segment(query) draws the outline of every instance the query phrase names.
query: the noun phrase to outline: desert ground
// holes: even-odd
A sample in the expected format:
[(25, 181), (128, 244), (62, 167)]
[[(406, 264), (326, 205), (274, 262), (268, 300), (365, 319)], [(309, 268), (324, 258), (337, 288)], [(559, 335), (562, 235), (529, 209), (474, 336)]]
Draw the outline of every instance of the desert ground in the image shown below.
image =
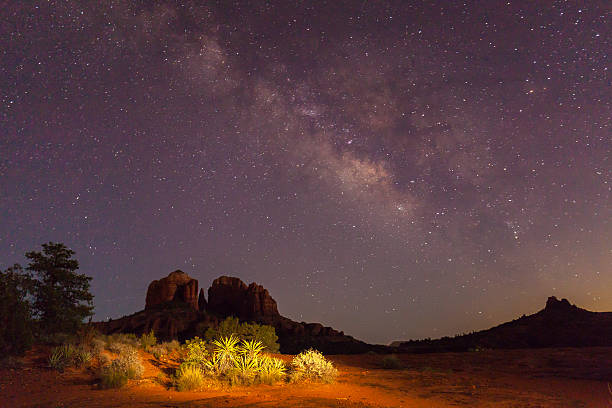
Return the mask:
[[(130, 381), (126, 387), (116, 390), (102, 390), (97, 386), (94, 367), (79, 370), (70, 368), (62, 374), (48, 368), (45, 348), (36, 347), (25, 355), (18, 366), (0, 368), (0, 407), (49, 407), (53, 408), (142, 407), (192, 408), (199, 407), (488, 407), (612, 407), (612, 396), (608, 389), (608, 380), (612, 381), (612, 348), (547, 349), (502, 351), (496, 350), (463, 353), (415, 354), (399, 354), (403, 369), (383, 369), (381, 363), (383, 356), (374, 354), (328, 356), (339, 370), (337, 381), (332, 384), (285, 384), (207, 389), (197, 392), (178, 392), (171, 385), (171, 376), (176, 364), (171, 360), (157, 360), (147, 353), (140, 351), (145, 364), (145, 373), (143, 379)], [(290, 361), (291, 356), (279, 355), (283, 360)]]

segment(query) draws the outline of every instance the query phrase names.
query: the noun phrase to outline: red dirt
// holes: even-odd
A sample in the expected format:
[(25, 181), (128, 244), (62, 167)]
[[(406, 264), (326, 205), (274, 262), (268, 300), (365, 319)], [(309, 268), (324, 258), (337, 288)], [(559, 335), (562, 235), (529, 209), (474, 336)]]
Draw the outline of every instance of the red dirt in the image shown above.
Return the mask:
[[(330, 385), (312, 384), (283, 384), (272, 386), (235, 387), (194, 392), (178, 392), (169, 387), (169, 374), (173, 365), (170, 361), (159, 364), (148, 354), (141, 354), (146, 361), (144, 379), (129, 382), (127, 387), (117, 390), (98, 390), (93, 370), (70, 370), (60, 374), (46, 367), (45, 350), (38, 348), (25, 355), (23, 366), (18, 369), (0, 369), (0, 407), (49, 407), (53, 408), (144, 407), (190, 408), (195, 407), (419, 407), (578, 407), (612, 407), (606, 380), (612, 380), (612, 348), (552, 349), (409, 355), (398, 356), (406, 368), (399, 370), (386, 370), (381, 368), (382, 355), (329, 356), (341, 373), (335, 383)], [(287, 362), (291, 356), (282, 356)]]

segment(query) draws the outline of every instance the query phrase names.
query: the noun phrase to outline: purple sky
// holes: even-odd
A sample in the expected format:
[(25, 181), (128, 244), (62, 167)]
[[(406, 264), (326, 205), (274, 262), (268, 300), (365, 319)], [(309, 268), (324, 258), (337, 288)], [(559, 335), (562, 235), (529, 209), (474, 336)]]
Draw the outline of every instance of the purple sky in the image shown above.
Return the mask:
[(82, 272), (91, 275), (97, 318), (117, 317), (143, 309), (147, 283), (180, 268), (207, 288), (215, 277), (227, 274), (264, 285), (278, 302), (281, 314), (299, 321), (318, 321), (370, 342), (441, 336), (485, 328), (542, 308), (548, 295), (557, 295), (592, 310), (612, 310), (612, 163), (612, 90), (611, 75), (612, 8), (609, 1), (500, 2), (331, 1), (204, 1), (168, 2), (124, 1), (0, 2), (0, 268), (25, 261), (23, 254), (50, 240), (64, 243), (76, 251)]

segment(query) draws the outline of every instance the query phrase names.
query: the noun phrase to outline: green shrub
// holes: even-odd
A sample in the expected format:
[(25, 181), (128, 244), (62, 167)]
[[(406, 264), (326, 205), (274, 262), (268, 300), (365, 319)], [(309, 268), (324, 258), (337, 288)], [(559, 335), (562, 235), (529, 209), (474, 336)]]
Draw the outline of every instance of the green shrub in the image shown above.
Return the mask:
[(209, 354), (207, 349), (207, 345), (205, 341), (196, 336), (192, 339), (187, 341), (183, 347), (184, 351), (184, 362), (190, 364), (196, 365), (203, 368), (206, 363)]
[(52, 368), (58, 371), (62, 372), (65, 368), (74, 364), (74, 360), (77, 350), (71, 343), (66, 343), (53, 349), (48, 359), (49, 365)]
[(253, 358), (261, 354), (262, 350), (265, 348), (260, 341), (254, 340), (242, 340), (241, 344), (237, 348), (237, 353), (241, 355)]
[(238, 345), (239, 339), (233, 334), (228, 337), (221, 337), (220, 339), (211, 341), (214, 347), (214, 361), (213, 368), (216, 373), (221, 375), (225, 374), (234, 366), (234, 362), (238, 355)]
[(261, 342), (267, 352), (275, 353), (279, 351), (278, 339), (274, 327), (267, 325), (263, 325), (245, 322), (240, 323), (238, 318), (233, 317), (229, 317), (219, 323), (217, 328), (208, 327), (204, 335), (206, 340), (210, 341), (224, 337), (228, 337), (234, 335), (243, 340), (255, 340)]
[(101, 387), (104, 388), (118, 388), (127, 384), (128, 379), (136, 379), (142, 377), (145, 370), (137, 350), (131, 346), (123, 345), (123, 348), (118, 358), (113, 360), (108, 364), (104, 364), (100, 371)]
[(120, 354), (118, 359), (114, 360), (113, 363), (116, 362), (124, 370), (127, 375), (128, 379), (136, 379), (141, 377), (144, 372), (144, 367), (141, 359), (139, 355), (137, 350), (131, 347), (126, 347)]
[(114, 360), (111, 364), (102, 368), (100, 375), (101, 383), (101, 387), (105, 389), (112, 388), (120, 388), (126, 385), (128, 381), (128, 375), (120, 364), (116, 363), (119, 360)]
[(227, 375), (230, 384), (235, 385), (250, 385), (254, 383), (260, 371), (260, 362), (258, 357), (247, 354), (243, 354), (235, 357), (233, 361), (233, 366), (228, 370)]
[(403, 365), (399, 358), (395, 355), (391, 354), (384, 357), (383, 358), (381, 362), (384, 369), (399, 369), (403, 368)]
[(51, 368), (60, 372), (63, 372), (67, 365), (67, 364), (61, 353), (56, 350), (54, 350), (49, 357), (48, 360), (49, 365)]
[(182, 347), (184, 357), (176, 374), (176, 383), (180, 390), (188, 390), (200, 387), (203, 381), (225, 382), (234, 385), (249, 385), (257, 383), (273, 384), (285, 378), (286, 369), (284, 364), (281, 360), (262, 354), (263, 346), (258, 340), (244, 340), (240, 341), (236, 335), (231, 334), (211, 341), (212, 352), (208, 351), (207, 342), (197, 337), (189, 341)]
[(92, 358), (92, 353), (89, 351), (82, 348), (78, 348), (75, 352), (73, 361), (75, 366), (78, 367), (82, 367), (87, 366), (90, 362)]
[(272, 385), (277, 382), (281, 381), (285, 378), (286, 374), (286, 368), (285, 364), (282, 360), (272, 357), (263, 355), (260, 359), (259, 378), (260, 382), (265, 384)]
[(291, 366), (292, 366), (290, 377), (292, 382), (303, 381), (318, 381), (328, 383), (333, 382), (338, 373), (336, 369), (331, 362), (326, 359), (318, 350), (310, 349), (302, 352), (293, 358)]
[(151, 329), (152, 330), (148, 333), (144, 333), (140, 338), (140, 346), (145, 350), (147, 350), (157, 344), (157, 339), (153, 330)]
[(181, 365), (177, 372), (175, 381), (178, 391), (189, 391), (198, 389), (202, 387), (204, 383), (204, 374), (201, 368), (197, 366), (193, 365)]

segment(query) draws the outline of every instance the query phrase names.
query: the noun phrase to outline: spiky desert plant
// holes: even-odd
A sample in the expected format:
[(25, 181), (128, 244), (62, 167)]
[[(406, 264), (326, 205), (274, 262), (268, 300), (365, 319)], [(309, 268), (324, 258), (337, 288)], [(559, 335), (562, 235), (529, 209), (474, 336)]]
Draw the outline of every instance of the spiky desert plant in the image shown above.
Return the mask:
[(258, 356), (252, 356), (245, 354), (243, 354), (236, 357), (233, 362), (233, 368), (229, 370), (229, 379), (231, 384), (238, 384), (249, 385), (253, 383), (260, 370), (260, 364)]
[(253, 339), (254, 340), (242, 340), (240, 345), (237, 348), (237, 353), (243, 356), (255, 357), (259, 356), (265, 347), (261, 342)]
[(48, 359), (49, 366), (53, 369), (58, 370), (56, 371), (62, 372), (66, 367), (66, 362), (62, 353), (58, 350), (60, 348), (57, 348), (53, 350)]
[(286, 374), (286, 368), (285, 364), (282, 360), (272, 357), (263, 354), (260, 358), (259, 378), (261, 382), (267, 384), (271, 385), (275, 383), (284, 379)]
[(80, 367), (86, 366), (91, 361), (92, 357), (92, 353), (88, 350), (82, 348), (78, 348), (75, 352), (73, 361), (75, 366)]
[(331, 362), (324, 357), (321, 352), (313, 349), (310, 349), (295, 356), (292, 361), (291, 380), (295, 382), (304, 380), (309, 381), (318, 381), (328, 383), (333, 382), (338, 372)]
[(224, 374), (231, 368), (238, 354), (238, 347), (237, 347), (239, 340), (233, 333), (232, 335), (211, 341), (214, 347), (213, 351), (216, 358), (216, 372), (220, 374)]
[(65, 368), (74, 364), (74, 360), (76, 349), (71, 343), (66, 343), (54, 348), (51, 353), (48, 360), (50, 367), (59, 371), (62, 372)]

